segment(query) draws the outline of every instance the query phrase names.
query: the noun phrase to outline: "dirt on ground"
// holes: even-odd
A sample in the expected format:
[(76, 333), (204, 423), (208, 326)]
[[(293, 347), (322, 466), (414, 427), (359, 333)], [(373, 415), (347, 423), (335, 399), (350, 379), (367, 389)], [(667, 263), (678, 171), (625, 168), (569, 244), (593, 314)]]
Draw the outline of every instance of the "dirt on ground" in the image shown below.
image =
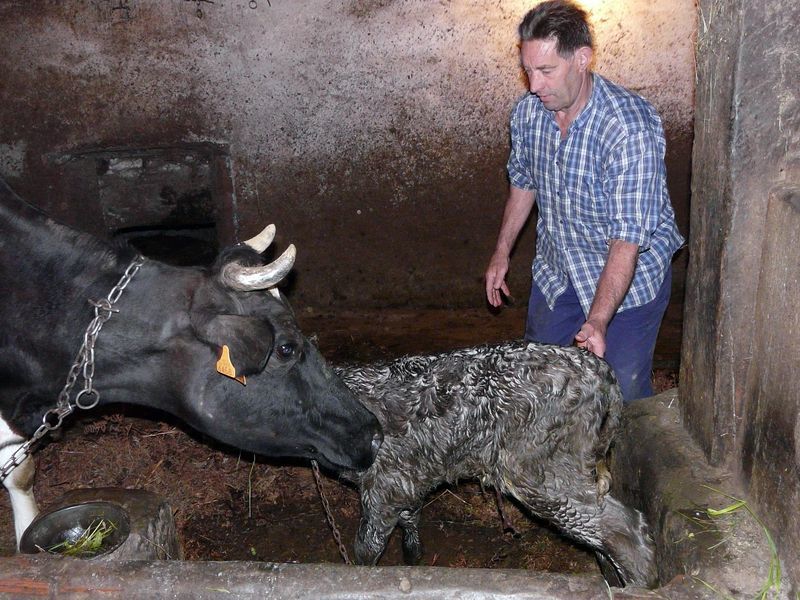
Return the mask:
[[(36, 453), (37, 471), (35, 495), (44, 510), (66, 491), (81, 487), (143, 488), (164, 496), (172, 505), (186, 560), (250, 560), (284, 562), (342, 562), (307, 462), (269, 460), (222, 446), (192, 431), (173, 418), (131, 407), (114, 407), (71, 416), (65, 426)], [(434, 492), (423, 510), (420, 532), (425, 553), (421, 564), (456, 567), (518, 568), (571, 573), (597, 572), (593, 553), (575, 545), (524, 514), (509, 500), (503, 505), (515, 531), (503, 531), (493, 490), (482, 490), (476, 482), (465, 482)], [(334, 362), (379, 360), (410, 353), (430, 352), (519, 337), (525, 311), (516, 307), (492, 316), (484, 310), (415, 310), (367, 311), (330, 314), (304, 309), (297, 312), (303, 331), (314, 336), (324, 355)], [(351, 554), (360, 512), (357, 491), (329, 474), (323, 474), (322, 484), (347, 551)], [(656, 365), (666, 365), (654, 372), (656, 392), (676, 385), (678, 339), (667, 322), (657, 350)], [(0, 494), (0, 554), (9, 555), (16, 549), (8, 495)], [(402, 565), (399, 536), (393, 536), (380, 565)]]

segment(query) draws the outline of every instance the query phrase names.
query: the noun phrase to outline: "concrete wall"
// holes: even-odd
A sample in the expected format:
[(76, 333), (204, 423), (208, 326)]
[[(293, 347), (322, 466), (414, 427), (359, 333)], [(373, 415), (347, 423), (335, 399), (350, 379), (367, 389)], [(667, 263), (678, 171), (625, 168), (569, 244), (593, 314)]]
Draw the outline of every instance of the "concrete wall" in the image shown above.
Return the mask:
[[(72, 0), (37, 2), (5, 0), (0, 5), (0, 171), (23, 196), (77, 227), (104, 233), (93, 190), (64, 175), (68, 158), (111, 148), (214, 147), (228, 152), (236, 225), (245, 238), (270, 221), (278, 224), (278, 245), (294, 241), (299, 248), (294, 304), (341, 307), (405, 305), (483, 305), (482, 274), (495, 240), (506, 192), (507, 122), (512, 103), (524, 90), (516, 48), (516, 24), (533, 2), (514, 0), (270, 0), (199, 2), (180, 0)], [(684, 233), (687, 229), (694, 70), (693, 66), (694, 1), (618, 0), (586, 3), (595, 20), (599, 48), (597, 70), (642, 93), (661, 111), (668, 135), (670, 186)], [(512, 267), (512, 291), (521, 300), (527, 298), (534, 232), (528, 227)]]
[(800, 58), (796, 36), (800, 5), (782, 0), (702, 1), (698, 46), (698, 89), (693, 169), (690, 256), (685, 308), (680, 393), (685, 421), (714, 463), (727, 466), (746, 486), (756, 511), (773, 533), (795, 582), (800, 581), (800, 523), (796, 508), (800, 499), (800, 377), (797, 358), (800, 354), (800, 249), (800, 87)]

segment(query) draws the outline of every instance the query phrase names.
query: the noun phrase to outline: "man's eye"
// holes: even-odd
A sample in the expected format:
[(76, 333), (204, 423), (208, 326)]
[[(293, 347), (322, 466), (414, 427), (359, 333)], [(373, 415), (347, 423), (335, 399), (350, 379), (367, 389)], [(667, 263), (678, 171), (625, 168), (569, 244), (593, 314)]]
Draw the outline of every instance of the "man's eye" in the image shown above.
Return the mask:
[(287, 343), (277, 346), (277, 352), (280, 358), (287, 359), (291, 357), (295, 354), (296, 350), (295, 344), (291, 343)]

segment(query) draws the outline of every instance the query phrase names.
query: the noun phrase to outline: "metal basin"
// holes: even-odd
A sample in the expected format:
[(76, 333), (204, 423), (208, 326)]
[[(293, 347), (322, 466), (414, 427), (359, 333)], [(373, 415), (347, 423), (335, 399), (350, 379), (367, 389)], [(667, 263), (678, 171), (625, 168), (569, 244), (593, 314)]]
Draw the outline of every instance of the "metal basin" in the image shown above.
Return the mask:
[[(130, 522), (127, 512), (120, 506), (114, 503), (97, 501), (71, 505), (60, 508), (51, 512), (40, 514), (25, 531), (20, 542), (20, 552), (33, 554), (43, 552), (86, 559), (91, 559), (106, 555), (112, 552), (125, 542), (130, 532)], [(101, 534), (95, 533), (98, 527), (105, 528), (107, 533)], [(93, 539), (94, 543), (87, 542), (87, 538)]]

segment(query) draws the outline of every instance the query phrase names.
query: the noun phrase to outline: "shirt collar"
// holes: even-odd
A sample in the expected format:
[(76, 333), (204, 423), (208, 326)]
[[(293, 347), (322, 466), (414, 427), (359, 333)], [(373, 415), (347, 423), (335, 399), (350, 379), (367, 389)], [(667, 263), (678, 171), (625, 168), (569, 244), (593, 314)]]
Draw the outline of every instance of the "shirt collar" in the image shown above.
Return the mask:
[(589, 99), (578, 116), (571, 124), (569, 128), (570, 130), (582, 128), (590, 118), (593, 113), (595, 112), (600, 101), (600, 91), (599, 89), (602, 84), (599, 76), (592, 72), (592, 90)]

